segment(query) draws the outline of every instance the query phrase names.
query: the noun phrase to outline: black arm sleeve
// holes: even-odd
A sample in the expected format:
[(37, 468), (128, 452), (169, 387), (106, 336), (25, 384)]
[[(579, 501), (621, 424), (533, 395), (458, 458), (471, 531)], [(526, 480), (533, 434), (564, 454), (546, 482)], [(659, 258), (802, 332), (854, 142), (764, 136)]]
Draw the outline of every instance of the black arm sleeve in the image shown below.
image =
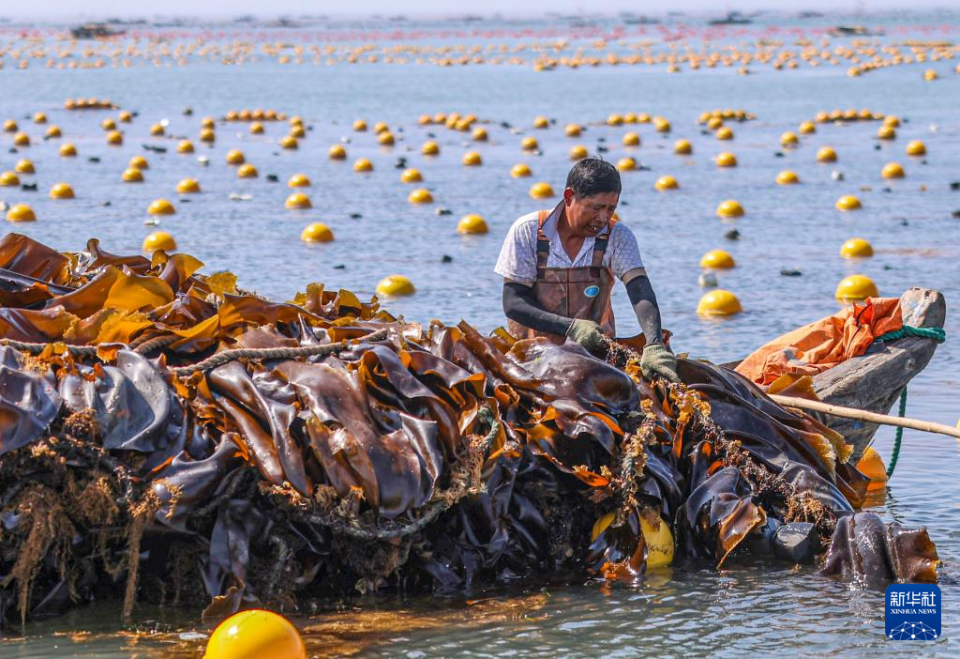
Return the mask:
[(538, 306), (532, 287), (514, 282), (505, 282), (503, 287), (502, 304), (506, 317), (537, 331), (565, 335), (573, 320), (544, 310)]
[(626, 285), (629, 298), (648, 344), (662, 343), (663, 339), (662, 335), (661, 318), (655, 294), (648, 276), (640, 275), (630, 280)]

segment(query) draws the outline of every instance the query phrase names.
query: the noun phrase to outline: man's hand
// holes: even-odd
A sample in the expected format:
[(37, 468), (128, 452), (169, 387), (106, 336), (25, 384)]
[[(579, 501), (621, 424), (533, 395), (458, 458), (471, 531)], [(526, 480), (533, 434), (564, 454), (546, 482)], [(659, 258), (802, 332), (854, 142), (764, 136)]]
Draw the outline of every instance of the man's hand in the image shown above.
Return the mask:
[(643, 377), (649, 381), (659, 377), (675, 383), (680, 381), (677, 371), (677, 360), (674, 354), (664, 345), (656, 343), (644, 347), (641, 360), (641, 369)]
[(600, 330), (600, 326), (595, 322), (589, 320), (575, 319), (571, 324), (566, 333), (568, 337), (582, 346), (589, 352), (595, 353), (605, 346), (605, 339)]

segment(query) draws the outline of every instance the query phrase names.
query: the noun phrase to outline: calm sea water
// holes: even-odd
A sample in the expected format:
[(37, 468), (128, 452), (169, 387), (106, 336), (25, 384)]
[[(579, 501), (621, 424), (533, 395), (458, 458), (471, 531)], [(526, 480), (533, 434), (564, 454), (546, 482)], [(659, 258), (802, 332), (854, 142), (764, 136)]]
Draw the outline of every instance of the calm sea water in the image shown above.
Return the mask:
[[(664, 67), (623, 66), (535, 73), (530, 66), (284, 65), (266, 60), (238, 67), (202, 62), (179, 67), (54, 71), (35, 64), (25, 71), (0, 70), (0, 118), (16, 118), (35, 140), (31, 148), (0, 155), (0, 170), (10, 169), (21, 156), (35, 160), (38, 193), (0, 188), (0, 200), (31, 203), (40, 221), (15, 229), (62, 250), (78, 250), (93, 236), (110, 252), (135, 253), (148, 232), (146, 208), (154, 198), (171, 198), (179, 211), (159, 227), (174, 234), (181, 249), (205, 261), (208, 272), (231, 269), (244, 287), (284, 299), (314, 280), (369, 296), (381, 277), (399, 272), (413, 279), (418, 294), (384, 304), (414, 321), (465, 319), (486, 331), (501, 323), (499, 279), (491, 272), (503, 235), (516, 217), (545, 205), (526, 195), (535, 180), (562, 189), (573, 144), (609, 146), (608, 160), (631, 154), (651, 170), (625, 174), (620, 218), (636, 232), (676, 349), (719, 362), (738, 358), (782, 332), (834, 312), (833, 290), (841, 278), (856, 271), (873, 277), (883, 295), (898, 296), (911, 285), (941, 289), (950, 304), (960, 296), (960, 197), (948, 184), (960, 178), (960, 79), (953, 61), (888, 68), (855, 79), (845, 76), (846, 66), (779, 72), (755, 64), (747, 77), (727, 68), (667, 75)], [(656, 575), (637, 588), (595, 584), (476, 594), (474, 601), (373, 599), (347, 603), (344, 612), (299, 620), (316, 654), (355, 653), (368, 656), (742, 656), (742, 652), (854, 656), (886, 654), (882, 593), (820, 578), (813, 570), (740, 564), (719, 571), (677, 571)], [(960, 557), (960, 450), (955, 439), (907, 431), (896, 475), (876, 512), (910, 526), (927, 526), (943, 560), (943, 638), (908, 652), (956, 656), (960, 641), (960, 594), (955, 569)], [(202, 643), (177, 636), (198, 630), (194, 611), (141, 610), (136, 629), (120, 627), (113, 604), (80, 610), (60, 619), (27, 625), (25, 636), (0, 638), (2, 657), (136, 657), (199, 654)], [(215, 147), (198, 145), (194, 156), (145, 152), (143, 143), (173, 145), (176, 141), (148, 137), (149, 125), (168, 118), (168, 134), (196, 139), (201, 116), (258, 106), (301, 115), (312, 128), (295, 153), (277, 148), (286, 125), (268, 123), (266, 136), (250, 136), (246, 124), (219, 124)], [(910, 388), (909, 415), (953, 425), (960, 416), (960, 323), (955, 312), (947, 318), (948, 340)], [(745, 312), (734, 318), (713, 322), (696, 317), (700, 255), (717, 247), (732, 252), (738, 268), (719, 274), (720, 284), (740, 296)], [(898, 115), (905, 120), (894, 142), (874, 140), (877, 122), (824, 126), (779, 158), (779, 135), (824, 110), (850, 107)], [(124, 147), (107, 147), (98, 122), (111, 112), (64, 112), (64, 99), (105, 96), (140, 115), (127, 127)], [(957, 39), (960, 15), (941, 14), (877, 18), (892, 41), (911, 37)], [(420, 114), (452, 111), (477, 114), (490, 132), (489, 143), (469, 143), (467, 134), (416, 124)], [(754, 122), (732, 125), (736, 140), (721, 143), (695, 125), (699, 113), (716, 108), (742, 108), (758, 115)], [(421, 171), (437, 202), (427, 206), (409, 205), (394, 162), (401, 157)], [(662, 137), (648, 125), (612, 128), (600, 124), (610, 112), (648, 112), (670, 118), (674, 132)], [(288, 177), (301, 172), (312, 178), (312, 211), (284, 211)], [(42, 109), (81, 153), (78, 159), (60, 159), (55, 141), (25, 118)], [(349, 125), (358, 118), (389, 123), (399, 141), (392, 149), (378, 147), (372, 133), (354, 134)], [(225, 151), (239, 147), (260, 171), (261, 179), (241, 182), (224, 162)], [(855, 235), (872, 241), (877, 256), (856, 263), (839, 258), (840, 244)], [(332, 226), (336, 242), (311, 246), (299, 242), (302, 227), (316, 220)], [(489, 236), (461, 237), (454, 232), (458, 217), (481, 213), (491, 226)], [(143, 185), (123, 184), (119, 178), (130, 157), (139, 153), (151, 161)], [(723, 199), (739, 199), (747, 216), (726, 224), (713, 215)], [(521, 153), (520, 136), (501, 127), (502, 121), (538, 137), (542, 155)], [(622, 333), (637, 329), (622, 289), (614, 296)], [(186, 176), (198, 178), (204, 193), (178, 200), (175, 183)], [(54, 202), (45, 192), (61, 180), (75, 187), (76, 200)], [(858, 194), (864, 210), (844, 215), (832, 209), (836, 198)], [(682, 188), (667, 195), (654, 192), (652, 183), (663, 174), (674, 174)], [(904, 164), (906, 179), (884, 182), (878, 172), (890, 160)], [(904, 146), (910, 139), (923, 139), (930, 153), (923, 160), (905, 156)], [(719, 170), (711, 158), (724, 149), (736, 153), (740, 167)], [(788, 167), (799, 174), (802, 186), (776, 186), (774, 176)], [(818, 165), (813, 154), (823, 144), (837, 149), (838, 163)], [(680, 136), (693, 141), (694, 156), (675, 156), (671, 144)], [(465, 169), (459, 161), (467, 149), (481, 152), (484, 166)], [(325, 151), (345, 139), (347, 162), (328, 162)], [(362, 156), (375, 162), (372, 175), (355, 174), (349, 163)], [(531, 165), (533, 179), (511, 179), (508, 170), (519, 161)], [(418, 151), (432, 132), (442, 155), (425, 159)], [(642, 147), (626, 150), (619, 142), (628, 129), (641, 133)], [(581, 138), (565, 138), (561, 127), (571, 121), (588, 126)], [(875, 445), (888, 457), (894, 433), (882, 428)], [(433, 32), (430, 43), (499, 43), (478, 37), (443, 41)], [(536, 114), (557, 120), (549, 130), (529, 129)], [(938, 69), (943, 79), (930, 83), (920, 77), (926, 67)], [(843, 20), (827, 18), (794, 26), (827, 26)], [(733, 227), (743, 236), (735, 243), (722, 237)], [(230, 193), (252, 194), (250, 201), (229, 201)], [(781, 277), (781, 269), (800, 269), (802, 277)]]

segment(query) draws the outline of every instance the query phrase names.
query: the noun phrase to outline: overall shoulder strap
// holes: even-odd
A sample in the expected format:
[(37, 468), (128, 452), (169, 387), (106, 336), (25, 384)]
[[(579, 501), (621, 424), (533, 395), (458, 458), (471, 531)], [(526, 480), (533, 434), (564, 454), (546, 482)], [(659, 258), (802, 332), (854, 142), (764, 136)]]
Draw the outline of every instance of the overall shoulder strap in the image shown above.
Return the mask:
[(536, 250), (537, 262), (537, 280), (544, 279), (550, 250), (550, 241), (546, 236), (543, 230), (544, 225), (552, 211), (542, 210), (538, 212), (538, 220)]
[(591, 265), (591, 274), (598, 278), (603, 264), (603, 260), (616, 220), (611, 218), (608, 222), (607, 226), (607, 230), (604, 234), (600, 235), (595, 238), (594, 246)]

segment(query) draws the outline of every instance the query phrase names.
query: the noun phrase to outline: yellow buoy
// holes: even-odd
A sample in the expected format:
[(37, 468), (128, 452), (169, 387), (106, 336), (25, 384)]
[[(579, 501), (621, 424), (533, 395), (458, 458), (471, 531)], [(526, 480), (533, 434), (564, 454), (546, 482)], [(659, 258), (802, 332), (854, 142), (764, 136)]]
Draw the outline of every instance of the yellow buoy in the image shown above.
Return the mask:
[(184, 139), (180, 141), (177, 146), (177, 152), (182, 153), (193, 153), (195, 149), (193, 143), (189, 140)]
[(737, 160), (734, 154), (730, 152), (720, 152), (715, 159), (715, 164), (719, 167), (733, 167), (737, 166)]
[(412, 191), (408, 197), (408, 202), (415, 204), (425, 204), (432, 203), (434, 200), (432, 194), (427, 189), (419, 188)]
[(225, 160), (228, 165), (242, 165), (245, 161), (245, 156), (242, 151), (236, 150), (231, 150), (226, 153)]
[(287, 135), (280, 139), (279, 144), (281, 148), (291, 150), (295, 150), (299, 148), (299, 144), (297, 139), (289, 135)]
[(741, 303), (735, 295), (729, 291), (722, 289), (715, 289), (703, 295), (698, 304), (697, 309), (697, 314), (703, 316), (728, 316), (736, 314), (742, 311)]
[(526, 151), (532, 151), (538, 149), (538, 142), (535, 137), (528, 136), (521, 139), (521, 148)]
[(222, 622), (215, 630), (208, 641), (203, 659), (306, 659), (307, 655), (303, 641), (297, 629), (283, 616), (266, 610), (248, 610), (233, 615)]
[(423, 144), (421, 148), (421, 152), (423, 155), (432, 156), (438, 155), (440, 151), (439, 146), (436, 141), (428, 141)]
[(716, 210), (716, 216), (723, 218), (733, 218), (743, 216), (745, 213), (744, 209), (740, 203), (734, 200), (725, 200), (719, 204)]
[(647, 520), (645, 516), (640, 515), (640, 524), (647, 551), (646, 564), (647, 569), (654, 569), (671, 565), (674, 555), (674, 540), (668, 523), (661, 518), (658, 528), (653, 527)]
[(817, 152), (816, 157), (817, 161), (822, 162), (833, 162), (837, 161), (837, 155), (834, 149), (828, 146), (825, 146), (820, 148)]
[(16, 163), (15, 168), (15, 172), (23, 174), (31, 174), (35, 173), (35, 168), (32, 162), (28, 159), (21, 159)]
[(841, 256), (847, 259), (872, 257), (874, 253), (872, 246), (867, 240), (860, 238), (851, 238), (842, 245), (840, 251)]
[(877, 132), (878, 139), (887, 140), (892, 140), (896, 138), (896, 133), (895, 129), (891, 126), (887, 125), (881, 125)]
[(295, 124), (290, 127), (289, 134), (291, 137), (298, 138), (303, 138), (306, 136), (306, 132), (303, 126), (299, 124)]
[(165, 135), (165, 128), (163, 124), (158, 123), (152, 125), (149, 131), (151, 136), (161, 136)]
[(891, 126), (895, 128), (900, 126), (901, 123), (899, 119), (896, 115), (886, 115), (883, 120), (883, 124)]
[(672, 127), (669, 121), (663, 118), (659, 118), (654, 121), (654, 126), (656, 131), (662, 133), (669, 133)]
[(516, 178), (522, 178), (531, 176), (532, 172), (529, 166), (524, 163), (518, 163), (511, 168), (511, 177)]
[(377, 140), (380, 145), (385, 146), (393, 146), (395, 143), (395, 139), (392, 133), (388, 131), (384, 131), (377, 135)]
[(61, 129), (55, 125), (50, 125), (45, 132), (45, 136), (51, 139), (56, 138), (60, 138), (62, 135)]
[(131, 123), (133, 119), (132, 113), (128, 111), (122, 111), (117, 115), (120, 122), (127, 123)]
[(655, 183), (655, 189), (659, 191), (663, 191), (677, 189), (680, 187), (674, 176), (668, 175), (664, 175), (657, 179)]
[(0, 176), (0, 187), (16, 187), (20, 185), (20, 180), (16, 173), (9, 171), (4, 171)]
[(330, 147), (328, 151), (328, 158), (331, 160), (345, 160), (347, 156), (347, 152), (343, 146), (334, 144)]
[(4, 132), (14, 133), (18, 131), (18, 124), (13, 120), (8, 119), (3, 122), (3, 128)]
[(37, 219), (35, 214), (31, 207), (25, 204), (16, 204), (9, 209), (6, 216), (6, 219), (11, 222), (25, 222), (34, 221)]
[(619, 114), (614, 113), (609, 115), (606, 122), (609, 125), (614, 126), (618, 126), (623, 124), (623, 117)]
[(176, 191), (180, 194), (193, 194), (200, 193), (201, 191), (199, 183), (195, 179), (189, 178), (184, 178), (177, 184)]
[(332, 231), (327, 225), (317, 222), (310, 224), (304, 228), (301, 234), (301, 241), (311, 243), (324, 243), (334, 241), (334, 236)]
[(905, 177), (905, 172), (902, 166), (896, 162), (889, 162), (881, 169), (881, 176), (886, 179), (903, 178)]
[(788, 131), (781, 134), (780, 142), (783, 147), (794, 147), (799, 144), (799, 140), (797, 135), (794, 132)]
[(913, 140), (907, 144), (906, 149), (907, 155), (912, 156), (921, 156), (926, 154), (927, 152), (925, 144), (920, 140)]
[(722, 126), (716, 131), (715, 135), (716, 139), (721, 140), (730, 140), (734, 139), (734, 132), (730, 127), (726, 126)]
[(616, 164), (617, 169), (622, 172), (629, 171), (633, 171), (637, 169), (637, 164), (635, 159), (631, 157), (625, 157), (618, 160)]
[(791, 185), (800, 183), (800, 179), (796, 173), (790, 170), (784, 170), (779, 173), (776, 178), (777, 185)]
[(152, 253), (161, 250), (168, 252), (173, 251), (177, 249), (177, 245), (172, 235), (163, 231), (158, 231), (150, 234), (145, 238), (142, 244), (142, 251), (146, 253)]
[(285, 208), (290, 209), (308, 209), (313, 207), (310, 199), (306, 194), (300, 193), (294, 193), (289, 195), (285, 202)]
[(106, 140), (107, 144), (114, 146), (118, 146), (123, 144), (124, 139), (123, 134), (119, 131), (114, 130), (107, 133)]
[(77, 157), (77, 152), (76, 147), (71, 143), (68, 142), (61, 145), (59, 149), (59, 155), (62, 157)]
[(50, 198), (55, 199), (72, 199), (76, 197), (71, 186), (66, 183), (56, 183), (51, 189), (49, 193)]
[(368, 159), (364, 158), (360, 158), (355, 161), (353, 167), (354, 171), (359, 172), (368, 172), (373, 171), (373, 164)]
[(198, 138), (201, 142), (209, 144), (215, 142), (216, 138), (214, 130), (210, 129), (203, 129), (199, 134)]
[(580, 125), (576, 124), (567, 124), (564, 131), (567, 137), (578, 137), (581, 135), (582, 129)]
[(353, 124), (353, 130), (357, 132), (365, 132), (368, 128), (366, 121), (362, 120), (356, 120)]
[(420, 171), (414, 168), (410, 168), (404, 170), (401, 175), (400, 179), (402, 183), (414, 183), (421, 182), (423, 179)]
[(861, 209), (862, 205), (860, 201), (856, 196), (850, 195), (846, 195), (839, 198), (835, 204), (835, 208), (840, 211), (847, 212)]
[(554, 192), (551, 186), (545, 182), (537, 182), (530, 189), (529, 194), (532, 198), (537, 199), (551, 198), (554, 197)]
[(718, 249), (707, 252), (701, 259), (700, 264), (701, 268), (714, 269), (729, 269), (735, 267), (735, 262), (731, 254), (723, 250)]
[(311, 186), (311, 182), (309, 178), (304, 174), (294, 174), (288, 181), (288, 187), (292, 188), (309, 187)]
[(149, 164), (147, 160), (144, 156), (133, 156), (129, 162), (128, 167), (137, 169), (142, 170), (149, 169)]
[(38, 124), (42, 124), (47, 122), (47, 115), (43, 112), (36, 112), (33, 116), (33, 121)]
[(482, 160), (481, 155), (475, 151), (471, 151), (464, 154), (462, 161), (463, 165), (468, 166), (477, 166), (482, 165)]
[(876, 297), (879, 295), (878, 290), (874, 282), (869, 278), (863, 275), (856, 274), (844, 278), (839, 284), (835, 293), (835, 298), (840, 301), (861, 301), (869, 297)]
[(686, 139), (680, 139), (675, 142), (674, 147), (674, 153), (680, 155), (690, 155), (693, 151), (691, 143)]
[(481, 141), (483, 142), (488, 141), (488, 134), (485, 128), (481, 127), (476, 127), (473, 131), (471, 136), (474, 141)]
[(929, 69), (924, 72), (923, 76), (924, 80), (929, 81), (933, 81), (938, 79), (939, 77), (938, 73), (933, 69)]
[(579, 145), (575, 145), (570, 149), (569, 156), (571, 160), (580, 160), (588, 157), (588, 152), (585, 146)]
[(533, 126), (536, 129), (547, 129), (549, 126), (549, 121), (546, 117), (542, 116), (538, 116), (534, 119)]
[(133, 182), (138, 183), (144, 181), (144, 177), (141, 170), (137, 168), (133, 167), (128, 167), (122, 174), (122, 180), (126, 182)]
[(457, 232), (461, 234), (487, 234), (489, 230), (486, 221), (481, 215), (471, 214), (461, 218), (457, 227)]
[(814, 123), (810, 121), (804, 121), (799, 125), (798, 130), (800, 134), (811, 134), (816, 133), (816, 127)]
[(622, 141), (623, 145), (628, 147), (632, 147), (639, 146), (641, 143), (640, 137), (637, 133), (633, 132), (628, 132), (623, 136)]
[(238, 178), (258, 178), (258, 171), (254, 165), (250, 163), (245, 163), (237, 168), (237, 174)]
[(201, 128), (206, 129), (213, 129), (215, 125), (215, 120), (211, 117), (204, 117), (201, 121)]
[(391, 275), (381, 280), (376, 287), (376, 291), (378, 295), (387, 296), (398, 296), (411, 295), (415, 293), (415, 288), (412, 282), (406, 277), (402, 275)]
[(712, 116), (707, 121), (707, 127), (711, 130), (717, 130), (724, 125), (722, 117), (716, 116)]
[(383, 122), (378, 122), (374, 125), (373, 132), (376, 134), (380, 134), (385, 132), (389, 132), (389, 128), (387, 123)]
[(250, 124), (249, 131), (252, 134), (256, 135), (263, 134), (265, 131), (264, 125), (260, 122), (254, 122)]
[(22, 147), (30, 146), (31, 142), (29, 137), (26, 133), (20, 132), (14, 136), (13, 142), (15, 146)]
[(116, 130), (117, 126), (115, 121), (110, 118), (105, 118), (101, 123), (101, 128), (105, 131), (111, 131)]
[(173, 215), (176, 211), (174, 206), (169, 200), (163, 199), (157, 199), (150, 204), (147, 211), (151, 215)]

